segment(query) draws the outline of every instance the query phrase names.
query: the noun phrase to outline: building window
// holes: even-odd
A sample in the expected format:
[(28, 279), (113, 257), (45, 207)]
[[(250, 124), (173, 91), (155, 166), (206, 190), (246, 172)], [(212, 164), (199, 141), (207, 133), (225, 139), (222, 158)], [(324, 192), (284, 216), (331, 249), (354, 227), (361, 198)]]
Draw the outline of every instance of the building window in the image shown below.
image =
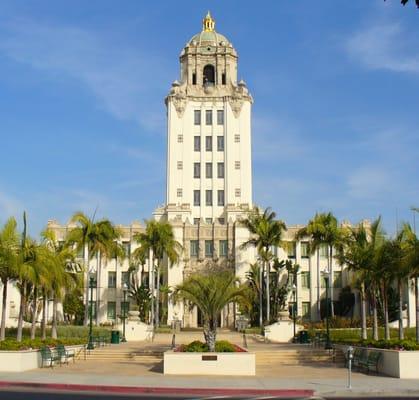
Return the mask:
[(226, 85), (226, 73), (222, 73), (222, 85)]
[(240, 169), (240, 161), (235, 161), (235, 169)]
[(194, 125), (201, 125), (201, 111), (199, 110), (194, 110)]
[(341, 271), (337, 271), (333, 273), (334, 279), (333, 286), (336, 288), (342, 288), (342, 273)]
[(194, 136), (194, 151), (200, 152), (201, 148), (201, 137), (199, 136)]
[(199, 241), (197, 240), (191, 240), (190, 243), (190, 257), (198, 257), (199, 253)]
[(223, 218), (219, 218), (219, 223), (220, 225), (224, 225), (225, 223), (225, 219)]
[(194, 218), (193, 220), (193, 224), (196, 225), (198, 225), (200, 222), (200, 218)]
[(235, 188), (235, 197), (240, 197), (241, 195), (241, 189), (237, 188), (236, 190)]
[(121, 273), (121, 285), (123, 289), (124, 287), (129, 288), (130, 286), (130, 273), (131, 272), (125, 271)]
[(219, 243), (219, 256), (222, 257), (227, 257), (228, 253), (228, 241), (226, 240), (220, 240)]
[(288, 302), (288, 309), (290, 318), (292, 318), (297, 317), (297, 313), (296, 304), (295, 302)]
[(212, 136), (206, 136), (206, 143), (205, 141), (206, 145), (206, 151), (212, 151)]
[(224, 166), (224, 162), (220, 162), (218, 163), (217, 164), (217, 177), (220, 178), (224, 178), (224, 170), (225, 172)]
[(302, 302), (302, 318), (306, 320), (310, 320), (311, 318), (311, 306), (310, 302)]
[(296, 255), (296, 242), (288, 242), (287, 245), (287, 257), (291, 259), (295, 259)]
[(194, 163), (194, 178), (200, 178), (201, 174), (200, 173), (200, 163)]
[(93, 287), (96, 288), (97, 288), (97, 277), (95, 272), (91, 272), (90, 274), (89, 272), (89, 285), (90, 287), (90, 282), (92, 278), (93, 280)]
[(128, 301), (121, 301), (121, 315), (126, 316), (127, 316), (130, 309), (130, 302)]
[(177, 197), (182, 197), (183, 193), (181, 188), (178, 188), (177, 191)]
[(108, 288), (116, 288), (116, 272), (112, 271), (109, 271), (108, 274)]
[(212, 224), (212, 218), (205, 218), (205, 223), (208, 224)]
[(177, 164), (177, 168), (178, 170), (182, 170), (183, 168), (183, 162), (182, 161), (178, 161)]
[(309, 242), (301, 242), (300, 248), (301, 250), (301, 257), (304, 258), (309, 258)]
[(211, 240), (205, 240), (205, 257), (209, 257), (207, 258), (213, 257), (213, 252), (214, 248), (213, 241)]
[(194, 190), (194, 206), (200, 206), (200, 190)]
[(240, 135), (239, 134), (235, 134), (234, 137), (234, 139), (235, 143), (239, 143), (240, 141)]
[(129, 258), (131, 253), (131, 246), (130, 242), (124, 242), (123, 241), (122, 246), (124, 250), (124, 254), (125, 258)]
[(225, 199), (224, 198), (224, 190), (218, 190), (217, 193), (217, 202), (218, 206), (224, 206)]
[(326, 244), (322, 244), (319, 249), (320, 257), (325, 258), (329, 257), (328, 256), (328, 245)]
[(224, 136), (217, 136), (217, 151), (224, 151)]
[(193, 73), (192, 76), (192, 84), (195, 85), (196, 85), (197, 80), (196, 77), (196, 73)]
[(206, 190), (205, 195), (206, 193), (206, 206), (212, 206), (213, 201), (212, 194), (212, 190)]
[(178, 135), (177, 139), (178, 143), (183, 143), (183, 135)]
[(92, 319), (96, 319), (97, 311), (96, 301), (89, 301), (89, 314), (91, 309), (92, 311)]
[(206, 163), (206, 178), (212, 178), (212, 163)]
[(108, 302), (107, 303), (107, 319), (110, 320), (115, 320), (116, 318), (116, 302), (112, 301)]
[(217, 125), (224, 125), (224, 110), (217, 110)]
[(302, 288), (306, 289), (310, 289), (310, 272), (306, 271), (302, 271), (304, 272), (301, 272), (301, 284)]
[(212, 117), (212, 110), (206, 110), (205, 115), (206, 126), (207, 125), (211, 125), (213, 124)]

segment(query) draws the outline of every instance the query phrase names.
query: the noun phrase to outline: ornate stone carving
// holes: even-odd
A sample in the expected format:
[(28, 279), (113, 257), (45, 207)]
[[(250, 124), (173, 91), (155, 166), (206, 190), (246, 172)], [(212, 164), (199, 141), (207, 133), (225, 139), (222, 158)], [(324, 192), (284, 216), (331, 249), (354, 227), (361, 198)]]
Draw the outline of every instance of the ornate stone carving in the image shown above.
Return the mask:
[(187, 103), (187, 99), (186, 94), (182, 91), (177, 92), (173, 97), (173, 102), (179, 118), (183, 118), (182, 117), (186, 108)]

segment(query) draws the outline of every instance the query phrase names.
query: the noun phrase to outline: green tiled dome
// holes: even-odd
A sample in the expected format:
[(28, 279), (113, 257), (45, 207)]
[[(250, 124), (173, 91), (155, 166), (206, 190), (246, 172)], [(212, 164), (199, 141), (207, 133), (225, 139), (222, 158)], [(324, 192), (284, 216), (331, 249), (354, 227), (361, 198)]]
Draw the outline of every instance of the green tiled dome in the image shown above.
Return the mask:
[(220, 46), (222, 41), (223, 43), (224, 41), (223, 45), (225, 45), (230, 44), (228, 40), (225, 36), (218, 33), (214, 31), (203, 31), (193, 36), (189, 43), (190, 44), (195, 41), (198, 45), (209, 45)]

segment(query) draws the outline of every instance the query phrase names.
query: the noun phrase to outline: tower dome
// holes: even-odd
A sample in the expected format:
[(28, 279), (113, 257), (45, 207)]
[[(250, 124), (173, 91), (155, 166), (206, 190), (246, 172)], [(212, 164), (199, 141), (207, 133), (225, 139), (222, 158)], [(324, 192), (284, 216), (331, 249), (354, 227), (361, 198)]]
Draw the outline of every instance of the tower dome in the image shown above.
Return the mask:
[(211, 45), (212, 46), (226, 46), (230, 44), (227, 38), (223, 35), (215, 31), (215, 21), (212, 17), (209, 11), (203, 20), (203, 27), (201, 32), (193, 36), (188, 43), (188, 45), (193, 45), (198, 47)]

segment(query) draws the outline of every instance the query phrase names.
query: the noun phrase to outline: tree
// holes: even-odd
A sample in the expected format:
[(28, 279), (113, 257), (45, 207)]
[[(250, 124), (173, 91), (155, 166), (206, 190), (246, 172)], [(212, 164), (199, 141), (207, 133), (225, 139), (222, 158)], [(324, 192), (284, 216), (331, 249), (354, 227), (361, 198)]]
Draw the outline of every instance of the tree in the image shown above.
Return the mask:
[(3, 287), (2, 300), (2, 313), (1, 317), (0, 340), (3, 341), (5, 337), (6, 314), (8, 293), (7, 292), (9, 282), (18, 278), (17, 268), (18, 264), (19, 242), (18, 234), (16, 230), (17, 225), (15, 218), (9, 218), (3, 227), (0, 232), (0, 279)]
[[(101, 274), (101, 256), (107, 257), (121, 252), (118, 246), (117, 240), (121, 235), (119, 231), (108, 219), (103, 219), (95, 222), (94, 217), (90, 218), (81, 212), (76, 212), (71, 219), (72, 222), (77, 224), (77, 227), (71, 229), (67, 238), (68, 243), (76, 245), (76, 250), (84, 255), (85, 285), (85, 308), (84, 323), (86, 326), (88, 321), (89, 299), (89, 263), (96, 254), (97, 265), (96, 274), (97, 282), (100, 282)], [(99, 303), (101, 297), (97, 296), (97, 302)], [(97, 319), (99, 318), (98, 312), (96, 313)], [(98, 289), (97, 294), (101, 293)]]
[[(410, 1), (408, 0), (401, 0), (401, 4), (404, 6)], [(415, 0), (415, 5), (416, 3), (417, 8), (419, 8), (419, 0)], [(387, 0), (383, 0), (385, 1)]]
[(209, 351), (214, 352), (217, 330), (217, 322), (223, 308), (230, 303), (240, 299), (245, 300), (245, 293), (247, 289), (245, 286), (239, 286), (240, 281), (231, 270), (220, 267), (216, 265), (208, 265), (206, 270), (191, 275), (181, 284), (175, 287), (174, 298), (188, 301), (192, 305), (197, 306), (200, 310), (203, 318), (204, 326), (204, 335)]
[[(286, 226), (284, 222), (280, 220), (275, 220), (276, 214), (270, 208), (266, 208), (262, 214), (257, 206), (253, 209), (246, 218), (240, 222), (249, 230), (251, 238), (241, 245), (242, 249), (251, 246), (256, 248), (262, 267), (259, 272), (259, 285), (261, 289), (259, 296), (260, 308), (259, 312), (260, 316), (259, 323), (261, 328), (263, 324), (263, 286), (262, 282), (264, 273), (266, 273), (266, 293), (270, 294), (270, 263), (274, 258), (271, 248), (280, 246), (282, 242), (282, 233), (286, 230)], [(266, 295), (266, 319), (269, 323), (271, 319), (270, 300), (270, 296)]]
[[(139, 246), (133, 253), (133, 258), (139, 260), (151, 259), (151, 269), (150, 273), (151, 291), (151, 303), (152, 317), (154, 314), (154, 319), (153, 324), (158, 328), (160, 321), (160, 281), (161, 269), (165, 256), (170, 266), (178, 261), (182, 247), (175, 239), (172, 226), (168, 222), (162, 221), (148, 220), (146, 224), (145, 232), (135, 234), (134, 237)], [(156, 281), (156, 294), (154, 294), (154, 287)], [(158, 300), (154, 303), (154, 298)]]
[(134, 300), (138, 307), (139, 314), (140, 320), (144, 321), (148, 320), (149, 316), (151, 301), (151, 294), (149, 288), (143, 283), (140, 284), (137, 279), (133, 276), (131, 278), (129, 291), (128, 292), (130, 298)]

